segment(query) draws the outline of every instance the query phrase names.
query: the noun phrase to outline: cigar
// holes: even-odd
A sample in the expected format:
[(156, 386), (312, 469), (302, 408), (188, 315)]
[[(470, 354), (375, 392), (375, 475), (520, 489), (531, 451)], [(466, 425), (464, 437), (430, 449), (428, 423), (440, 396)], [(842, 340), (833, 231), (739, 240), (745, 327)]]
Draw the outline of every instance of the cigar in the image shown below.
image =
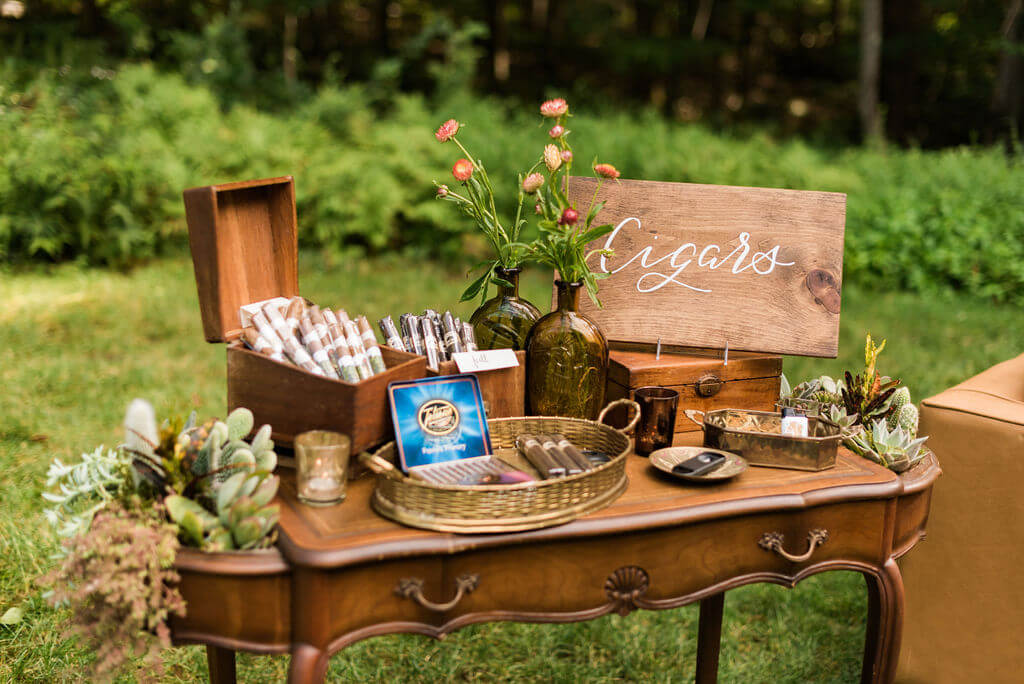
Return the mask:
[(283, 353), (284, 347), (283, 342), (280, 337), (262, 312), (258, 311), (252, 317), (252, 321), (255, 326), (257, 331), (271, 346), (274, 352), (279, 354)]
[(288, 338), (295, 338), (295, 334), (289, 327), (279, 309), (268, 303), (263, 306), (263, 311), (267, 319), (280, 338), (282, 342), (287, 345)]
[(583, 472), (583, 468), (567, 455), (555, 440), (550, 436), (541, 436), (539, 438), (545, 451), (562, 467), (564, 468), (567, 475), (571, 475), (578, 474)]
[(386, 340), (386, 344), (396, 350), (406, 352), (408, 349), (402, 338), (400, 333), (391, 316), (387, 316), (379, 320), (378, 324), (383, 336)]
[(530, 463), (537, 469), (541, 476), (547, 479), (564, 476), (567, 470), (555, 462), (535, 436), (531, 435), (520, 435), (516, 441), (516, 445)]
[(359, 375), (360, 379), (366, 379), (373, 376), (373, 370), (367, 358), (363, 348), (360, 336), (356, 327), (348, 317), (347, 313), (343, 310), (340, 310), (335, 313), (338, 316), (341, 327), (345, 334), (345, 338), (355, 364), (356, 369)]
[(339, 368), (339, 373), (346, 382), (356, 383), (360, 381), (360, 377), (355, 365), (355, 361), (347, 344), (346, 339), (339, 320), (335, 313), (328, 308), (322, 311), (332, 337), (332, 342)]
[(478, 347), (473, 327), (469, 322), (462, 322), (462, 329), (463, 343), (466, 351), (478, 351)]
[(296, 296), (290, 299), (284, 315), (286, 324), (294, 335), (298, 329), (299, 320), (306, 311), (307, 307), (306, 303), (302, 297)]
[(322, 310), (315, 305), (309, 309), (309, 317), (313, 324), (315, 332), (319, 337), (322, 345), (327, 353), (329, 361), (339, 376), (341, 370), (340, 361), (336, 349), (336, 345), (333, 338), (328, 321), (333, 317), (333, 312), (326, 308)]
[[(439, 359), (443, 361), (449, 360), (445, 347), (443, 343), (444, 337), (439, 315), (433, 309), (424, 309), (423, 320), (428, 321), (431, 327), (431, 333), (437, 344)], [(426, 330), (424, 334), (426, 337)]]
[(364, 316), (359, 316), (356, 321), (361, 338), (363, 344), (374, 374), (382, 373), (387, 369), (378, 342), (366, 317)]
[(421, 322), (418, 317), (410, 313), (400, 315), (400, 322), (404, 332), (408, 339), (407, 349), (418, 355), (426, 355), (425, 348), (421, 331)]
[(573, 444), (565, 437), (560, 434), (553, 434), (550, 437), (565, 454), (584, 470), (592, 469), (594, 466), (588, 458)]
[(463, 348), (458, 327), (455, 325), (455, 321), (450, 311), (446, 311), (442, 317), (443, 337), (445, 347), (449, 355), (456, 353), (462, 352)]
[(440, 350), (437, 339), (434, 336), (434, 330), (431, 320), (426, 316), (419, 319), (422, 327), (423, 337), (423, 343), (427, 360), (427, 366), (434, 371), (438, 371), (441, 359)]
[(276, 361), (282, 362), (286, 362), (282, 351), (275, 351), (271, 343), (269, 342), (252, 327), (243, 328), (242, 335), (244, 343), (251, 349), (259, 353), (267, 356)]
[(302, 318), (299, 322), (299, 328), (302, 334), (302, 341), (306, 348), (311, 354), (313, 359), (323, 370), (326, 376), (336, 379), (340, 377), (332, 364), (327, 351), (322, 342), (309, 316)]

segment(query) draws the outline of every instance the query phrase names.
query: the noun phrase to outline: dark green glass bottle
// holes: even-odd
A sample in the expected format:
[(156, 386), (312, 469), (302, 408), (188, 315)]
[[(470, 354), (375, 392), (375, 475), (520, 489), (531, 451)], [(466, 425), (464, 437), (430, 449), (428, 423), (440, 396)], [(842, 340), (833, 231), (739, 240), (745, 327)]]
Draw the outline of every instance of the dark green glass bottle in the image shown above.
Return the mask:
[(540, 319), (532, 328), (526, 342), (527, 400), (530, 415), (566, 416), (595, 419), (603, 406), (608, 367), (608, 343), (598, 326), (578, 310), (581, 282), (568, 283), (556, 280), (557, 294), (557, 309)]
[(530, 302), (519, 297), (518, 285), (521, 268), (504, 269), (500, 267), (494, 270), (497, 276), (511, 284), (511, 287), (499, 285), (497, 295), (483, 303), (471, 316), (470, 322), (473, 327), (478, 346), (480, 350), (506, 348), (519, 350), (524, 348), (526, 338), (532, 326), (541, 316), (540, 311)]

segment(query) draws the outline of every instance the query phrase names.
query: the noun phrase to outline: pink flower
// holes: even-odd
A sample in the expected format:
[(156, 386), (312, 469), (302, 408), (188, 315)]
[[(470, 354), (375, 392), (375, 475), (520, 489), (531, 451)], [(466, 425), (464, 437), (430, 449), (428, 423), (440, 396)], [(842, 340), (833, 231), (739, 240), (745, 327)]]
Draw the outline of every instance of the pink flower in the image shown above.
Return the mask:
[(549, 100), (541, 104), (540, 108), (540, 112), (543, 116), (551, 118), (557, 118), (567, 113), (568, 109), (568, 104), (564, 99), (559, 98), (555, 99)]
[(554, 144), (549, 144), (544, 147), (543, 155), (544, 161), (549, 171), (553, 172), (561, 166), (562, 161), (559, 149)]
[(454, 119), (449, 119), (438, 128), (435, 134), (436, 139), (440, 142), (446, 142), (455, 136), (459, 129), (460, 125), (458, 121)]
[(566, 208), (562, 213), (558, 221), (558, 225), (568, 225), (570, 226), (576, 223), (579, 217), (578, 212), (571, 208)]
[(446, 197), (449, 193), (449, 189), (447, 185), (441, 184), (437, 189), (437, 196), (441, 198)]
[(560, 155), (562, 161), (567, 163), (573, 160), (573, 154), (571, 150), (565, 149), (567, 150), (562, 150)]
[(549, 136), (554, 139), (560, 138), (564, 133), (564, 128), (560, 125), (554, 125), (548, 132)]
[(535, 203), (535, 213), (539, 215), (543, 213), (543, 208), (540, 202)]
[(544, 183), (544, 176), (540, 173), (531, 173), (522, 181), (522, 188), (524, 192), (531, 194), (537, 191)]
[(460, 181), (468, 181), (472, 175), (474, 170), (474, 166), (472, 162), (467, 159), (463, 158), (456, 161), (452, 168), (452, 173), (455, 178)]
[(619, 179), (620, 173), (613, 165), (604, 163), (594, 165), (594, 169), (597, 174), (605, 178), (612, 179)]

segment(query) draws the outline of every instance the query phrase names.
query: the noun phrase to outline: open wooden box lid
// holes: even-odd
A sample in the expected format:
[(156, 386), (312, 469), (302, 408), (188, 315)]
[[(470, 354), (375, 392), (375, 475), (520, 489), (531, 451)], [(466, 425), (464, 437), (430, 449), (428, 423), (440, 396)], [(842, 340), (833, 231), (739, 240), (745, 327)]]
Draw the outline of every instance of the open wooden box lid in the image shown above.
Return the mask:
[(618, 343), (664, 344), (690, 347), (826, 357), (837, 356), (844, 238), (846, 195), (839, 193), (628, 180), (605, 181), (598, 190), (595, 178), (571, 177), (568, 196), (584, 217), (594, 196), (606, 203), (592, 225), (612, 224), (613, 232), (588, 244), (587, 251), (612, 248), (612, 257), (594, 253), (588, 262), (595, 273), (610, 274), (598, 282), (603, 309), (595, 306), (584, 292), (580, 298), (580, 311), (597, 322), (613, 347)]
[(205, 337), (210, 343), (232, 340), (242, 334), (238, 308), (246, 304), (279, 296), (288, 297), (298, 294), (297, 220), (293, 177), (283, 177), (192, 188), (183, 192), (192, 255)]

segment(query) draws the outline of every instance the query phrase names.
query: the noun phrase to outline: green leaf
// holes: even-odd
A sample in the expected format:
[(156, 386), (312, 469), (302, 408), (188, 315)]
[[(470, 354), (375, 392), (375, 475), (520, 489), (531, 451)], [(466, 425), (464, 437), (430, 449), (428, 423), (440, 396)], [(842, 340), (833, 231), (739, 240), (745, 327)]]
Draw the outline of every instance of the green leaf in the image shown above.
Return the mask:
[(578, 236), (577, 241), (579, 245), (586, 245), (593, 241), (610, 233), (615, 229), (611, 224), (605, 224), (600, 226), (592, 228)]
[(23, 619), (23, 612), (21, 608), (16, 607), (12, 607), (5, 612), (0, 618), (0, 624), (9, 626), (17, 624)]
[(461, 302), (469, 301), (475, 298), (476, 296), (484, 287), (491, 275), (491, 271), (489, 270), (481, 276), (467, 287), (460, 297)]

